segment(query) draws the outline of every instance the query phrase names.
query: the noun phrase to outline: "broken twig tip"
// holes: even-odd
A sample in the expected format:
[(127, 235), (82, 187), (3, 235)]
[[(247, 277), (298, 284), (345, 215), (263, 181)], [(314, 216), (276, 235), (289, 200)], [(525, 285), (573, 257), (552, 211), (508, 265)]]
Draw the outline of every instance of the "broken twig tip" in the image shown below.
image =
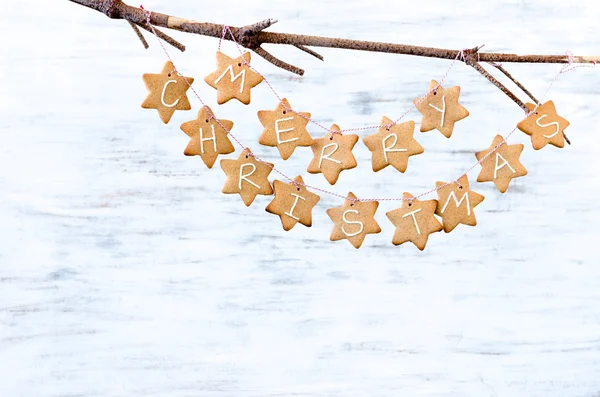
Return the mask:
[(313, 50), (303, 45), (298, 44), (294, 44), (295, 47), (313, 56), (322, 61), (324, 61), (324, 57), (320, 54)]
[(148, 43), (141, 32), (137, 26), (137, 25), (130, 21), (128, 21), (129, 24), (132, 28), (141, 42), (145, 49), (147, 49), (149, 48), (149, 44)]

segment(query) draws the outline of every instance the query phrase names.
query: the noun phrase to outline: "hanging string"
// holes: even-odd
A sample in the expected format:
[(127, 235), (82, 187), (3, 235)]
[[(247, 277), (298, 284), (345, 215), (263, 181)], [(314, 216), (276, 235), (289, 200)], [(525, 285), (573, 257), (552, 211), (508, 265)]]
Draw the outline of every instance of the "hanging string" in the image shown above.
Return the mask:
[[(464, 49), (460, 49), (453, 60), (446, 72), (437, 84), (433, 87), (424, 95), (414, 102), (410, 108), (397, 119), (388, 125), (381, 125), (361, 127), (337, 130), (333, 131), (319, 123), (288, 107), (284, 104), (282, 104), (285, 110), (293, 113), (316, 125), (327, 132), (341, 134), (344, 132), (351, 132), (378, 129), (381, 128), (390, 128), (396, 124), (409, 113), (431, 93), (436, 91), (443, 83), (458, 60), (465, 60)], [(220, 52), (222, 42), (227, 34), (228, 33), (235, 44), (241, 56), (245, 51), (237, 41), (233, 33), (228, 25), (224, 25), (223, 32), (219, 41), (218, 48)], [(274, 88), (269, 82), (267, 78), (244, 59), (241, 62), (254, 72), (262, 77), (267, 85), (280, 102), (282, 102), (282, 97), (278, 94)]]
[[(220, 122), (213, 113), (209, 112), (209, 119), (213, 119), (243, 150), (257, 161), (266, 165), (289, 182), (297, 186), (347, 200), (353, 204), (358, 201), (362, 202), (379, 201), (412, 201), (436, 192), (452, 184), (456, 184), (462, 188), (458, 180), (465, 176), (498, 150), (517, 129), (517, 126), (505, 137), (503, 142), (490, 151), (462, 174), (455, 180), (444, 184), (422, 193), (412, 198), (397, 197), (369, 198), (351, 198), (338, 193), (307, 184), (299, 183), (273, 166), (252, 153)], [(285, 110), (296, 114), (332, 134), (346, 132), (367, 130), (383, 128), (390, 128), (401, 120), (431, 93), (437, 90), (447, 77), (458, 60), (465, 60), (464, 50), (459, 50), (456, 57), (436, 86), (432, 88), (423, 96), (414, 102), (412, 106), (390, 125), (381, 125), (340, 130), (331, 130), (319, 123), (284, 105)], [(554, 84), (562, 74), (580, 67), (596, 67), (596, 62), (591, 65), (581, 65), (573, 66), (573, 56), (571, 52), (566, 51), (567, 61), (549, 85), (540, 101), (521, 121), (526, 119), (537, 110)], [(177, 73), (184, 80), (203, 107), (208, 107), (190, 83), (187, 78), (178, 71), (169, 53), (157, 34), (153, 26), (150, 22), (152, 12), (140, 7), (146, 15), (147, 23), (169, 61), (174, 65), (173, 73)], [(217, 47), (220, 52), (222, 42), (228, 33), (242, 55), (244, 51), (236, 39), (229, 26), (225, 25)], [(262, 77), (264, 81), (281, 103), (282, 99), (265, 76), (244, 60), (241, 60), (243, 64)]]

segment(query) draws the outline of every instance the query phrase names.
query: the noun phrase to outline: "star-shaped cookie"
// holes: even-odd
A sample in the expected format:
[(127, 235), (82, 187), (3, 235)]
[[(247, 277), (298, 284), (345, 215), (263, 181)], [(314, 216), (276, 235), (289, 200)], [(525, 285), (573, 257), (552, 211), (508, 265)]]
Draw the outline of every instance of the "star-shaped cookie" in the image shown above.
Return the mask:
[(372, 153), (372, 170), (376, 172), (386, 167), (390, 164), (399, 171), (404, 173), (407, 168), (409, 157), (423, 153), (424, 149), (413, 137), (415, 122), (410, 121), (388, 127), (394, 122), (387, 117), (383, 117), (378, 132), (363, 138), (364, 143)]
[[(570, 125), (569, 121), (559, 116), (556, 111), (554, 103), (550, 100), (541, 105), (528, 117), (524, 120), (518, 123), (517, 127), (526, 134), (531, 136), (532, 145), (535, 150), (539, 150), (548, 144), (561, 148), (565, 147), (565, 139), (563, 133), (564, 129)], [(535, 104), (527, 103), (526, 106), (530, 113), (535, 108)]]
[(422, 117), (420, 131), (424, 132), (436, 129), (442, 133), (445, 137), (450, 138), (452, 134), (455, 122), (464, 119), (470, 114), (463, 106), (458, 103), (458, 99), (460, 92), (460, 87), (456, 86), (445, 89), (441, 86), (432, 91), (431, 90), (438, 85), (438, 81), (432, 80), (429, 86), (429, 93), (425, 98), (413, 100), (416, 107), (421, 113)]
[(352, 152), (352, 150), (358, 140), (358, 135), (343, 135), (334, 131), (340, 131), (339, 125), (333, 124), (328, 134), (322, 138), (315, 139), (311, 147), (314, 156), (307, 169), (308, 172), (313, 174), (322, 173), (329, 183), (333, 186), (337, 181), (342, 170), (351, 169), (357, 166), (356, 160)]
[(227, 175), (227, 179), (223, 188), (222, 192), (226, 194), (231, 194), (238, 193), (241, 197), (246, 206), (250, 206), (257, 195), (272, 195), (273, 191), (270, 183), (268, 177), (273, 168), (273, 164), (269, 163), (264, 163), (255, 159), (250, 150), (247, 148), (242, 151), (237, 160), (227, 159), (222, 159), (220, 163), (223, 170)]
[(183, 123), (179, 128), (190, 137), (190, 141), (184, 151), (184, 155), (189, 156), (199, 155), (208, 168), (212, 168), (219, 154), (226, 154), (233, 153), (235, 150), (228, 136), (229, 132), (233, 126), (233, 122), (228, 120), (220, 119), (216, 119), (213, 112), (208, 106), (205, 106), (198, 112), (197, 119)]
[(217, 90), (217, 103), (222, 104), (234, 98), (246, 105), (250, 103), (250, 90), (264, 80), (263, 77), (254, 71), (249, 67), (250, 57), (250, 53), (246, 52), (240, 56), (234, 59), (218, 51), (216, 56), (217, 60), (217, 69), (213, 72), (205, 77), (205, 82), (209, 85)]
[(400, 208), (385, 213), (389, 219), (395, 226), (395, 230), (392, 242), (395, 246), (410, 241), (420, 250), (424, 250), (430, 234), (442, 230), (443, 226), (434, 215), (438, 204), (438, 200), (430, 200), (422, 201), (415, 199), (413, 195), (405, 192), (402, 197), (409, 201), (403, 201)]
[(186, 93), (195, 79), (188, 77), (182, 77), (176, 72), (172, 61), (165, 62), (162, 72), (158, 74), (143, 74), (143, 80), (149, 92), (141, 107), (147, 109), (157, 109), (161, 120), (166, 124), (168, 123), (176, 110), (190, 110), (191, 106), (187, 97)]
[(436, 209), (436, 215), (441, 216), (445, 233), (451, 232), (458, 224), (463, 224), (471, 226), (476, 226), (476, 220), (474, 208), (484, 200), (484, 196), (470, 190), (467, 176), (464, 175), (455, 183), (436, 182), (438, 198), (438, 205)]
[[(518, 159), (524, 148), (523, 144), (508, 145), (500, 134), (496, 136), (488, 149), (475, 153), (476, 157), (482, 167), (477, 179), (478, 182), (486, 182), (493, 181), (500, 192), (505, 193), (512, 179), (526, 175), (527, 171)], [(497, 150), (493, 153), (492, 153), (497, 147)], [(481, 160), (488, 155), (483, 161)]]
[(368, 201), (366, 202), (356, 201), (356, 196), (351, 192), (349, 192), (347, 198), (342, 206), (333, 208), (327, 209), (327, 214), (333, 222), (334, 226), (330, 238), (331, 241), (336, 241), (346, 239), (357, 249), (361, 246), (367, 234), (373, 234), (380, 233), (381, 229), (374, 217), (376, 211), (378, 207), (378, 201)]
[(311, 114), (307, 112), (299, 112), (291, 111), (291, 107), (288, 101), (284, 97), (275, 109), (271, 111), (267, 110), (258, 111), (258, 117), (264, 128), (264, 129), (259, 139), (259, 143), (266, 146), (277, 147), (283, 160), (287, 160), (298, 146), (312, 146), (313, 140), (307, 130), (307, 124)]
[(266, 211), (279, 216), (284, 230), (289, 232), (298, 222), (308, 227), (312, 226), (312, 209), (317, 204), (320, 199), (318, 195), (308, 191), (301, 176), (297, 176), (294, 180), (297, 184), (292, 182), (287, 184), (278, 180), (274, 180), (274, 200), (266, 207)]

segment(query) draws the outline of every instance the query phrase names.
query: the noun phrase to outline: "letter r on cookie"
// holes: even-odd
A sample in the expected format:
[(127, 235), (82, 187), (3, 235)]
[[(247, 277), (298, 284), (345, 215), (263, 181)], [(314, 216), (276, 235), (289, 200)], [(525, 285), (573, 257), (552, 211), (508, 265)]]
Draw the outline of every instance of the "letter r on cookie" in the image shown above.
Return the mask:
[[(260, 189), (260, 187), (261, 186), (246, 178), (252, 175), (256, 170), (256, 166), (252, 163), (245, 163), (240, 165), (240, 170), (239, 174), (238, 187), (241, 192), (242, 188), (242, 181), (244, 181), (252, 185), (258, 189)], [(244, 169), (246, 168), (251, 168), (251, 172), (244, 174)]]

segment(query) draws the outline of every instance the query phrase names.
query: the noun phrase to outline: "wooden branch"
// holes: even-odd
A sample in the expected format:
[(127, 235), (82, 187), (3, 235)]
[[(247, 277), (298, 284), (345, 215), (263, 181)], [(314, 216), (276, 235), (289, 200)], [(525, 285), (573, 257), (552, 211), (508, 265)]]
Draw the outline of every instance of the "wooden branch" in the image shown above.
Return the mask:
[[(217, 38), (221, 38), (226, 27), (230, 31), (225, 35), (224, 40), (235, 41), (246, 48), (250, 49), (274, 65), (294, 73), (302, 75), (304, 71), (277, 58), (262, 48), (262, 44), (275, 44), (292, 45), (322, 60), (322, 56), (306, 47), (321, 47), (400, 54), (454, 60), (460, 58), (478, 71), (512, 100), (527, 112), (525, 105), (509, 90), (485, 70), (479, 63), (483, 62), (494, 63), (580, 63), (595, 64), (600, 61), (600, 56), (538, 55), (521, 55), (506, 53), (483, 53), (478, 51), (484, 46), (479, 46), (469, 50), (458, 50), (379, 42), (296, 34), (265, 32), (277, 20), (269, 19), (243, 27), (231, 27), (227, 25), (196, 21), (155, 12), (151, 12), (125, 4), (122, 0), (68, 0), (74, 3), (96, 10), (113, 19), (124, 19), (148, 30), (147, 22), (154, 26)], [(157, 36), (183, 51), (185, 47), (157, 29)], [(510, 76), (510, 78), (535, 101), (530, 92)], [(471, 58), (475, 53), (477, 59)]]
[[(268, 32), (260, 31), (250, 40), (248, 48), (257, 48), (263, 44), (276, 44), (297, 45), (315, 47), (324, 47), (365, 51), (393, 53), (447, 59), (455, 59), (459, 54), (461, 50), (444, 49), (401, 44), (334, 38), (306, 35)], [(156, 12), (151, 12), (150, 21), (151, 25), (217, 38), (221, 38), (223, 30), (226, 25), (204, 22), (200, 22), (172, 16)], [(139, 24), (145, 24), (147, 18), (144, 10), (127, 5), (121, 0), (68, 0), (73, 2), (101, 12), (113, 19), (124, 19)], [(504, 53), (479, 53), (479, 62), (536, 63), (569, 63), (569, 55), (520, 55)], [(593, 63), (600, 62), (600, 56), (572, 56), (571, 63)], [(236, 41), (241, 42), (244, 32), (249, 28), (229, 27)], [(226, 36), (225, 40), (232, 40), (231, 36)]]
[(322, 61), (324, 61), (324, 57), (318, 53), (312, 50), (305, 46), (297, 44), (294, 45), (294, 46), (299, 49), (313, 56)]
[(246, 26), (242, 28), (242, 34), (245, 35), (250, 35), (252, 36), (257, 34), (263, 30), (278, 22), (277, 20), (269, 18), (251, 25)]
[[(471, 56), (464, 61), (477, 70), (493, 84), (503, 92), (525, 111), (525, 113), (529, 113), (529, 111), (523, 102), (519, 100), (516, 96), (501, 83), (487, 72), (479, 63), (474, 60), (474, 56)], [(536, 105), (540, 105), (540, 102), (536, 99), (533, 96), (530, 92), (507, 71), (499, 65), (492, 65), (501, 70), (506, 75), (534, 101)], [(571, 146), (571, 142), (563, 130), (562, 132), (563, 136), (566, 142)]]
[(176, 40), (155, 27), (151, 28), (147, 23), (141, 23), (137, 24), (134, 24), (153, 34), (156, 34), (156, 36), (175, 48), (183, 52), (185, 51), (186, 47), (182, 44)]
[(293, 65), (287, 63), (277, 58), (265, 50), (261, 46), (252, 50), (257, 54), (274, 65), (278, 67), (291, 72), (297, 74), (301, 76), (304, 74), (304, 70)]
[(495, 67), (504, 74), (523, 91), (525, 94), (529, 96), (536, 105), (539, 105), (540, 103), (533, 95), (529, 90), (528, 90), (517, 80), (504, 68), (500, 65), (496, 63), (491, 63), (491, 65)]
[(132, 28), (141, 42), (145, 49), (147, 49), (149, 48), (149, 44), (148, 43), (137, 26), (137, 25), (129, 21), (128, 22), (129, 24)]
[(476, 70), (482, 74), (485, 78), (498, 88), (504, 93), (527, 113), (530, 112), (529, 111), (523, 102), (514, 94), (499, 81), (490, 74), (476, 61), (474, 57), (467, 57), (465, 63), (471, 66)]

